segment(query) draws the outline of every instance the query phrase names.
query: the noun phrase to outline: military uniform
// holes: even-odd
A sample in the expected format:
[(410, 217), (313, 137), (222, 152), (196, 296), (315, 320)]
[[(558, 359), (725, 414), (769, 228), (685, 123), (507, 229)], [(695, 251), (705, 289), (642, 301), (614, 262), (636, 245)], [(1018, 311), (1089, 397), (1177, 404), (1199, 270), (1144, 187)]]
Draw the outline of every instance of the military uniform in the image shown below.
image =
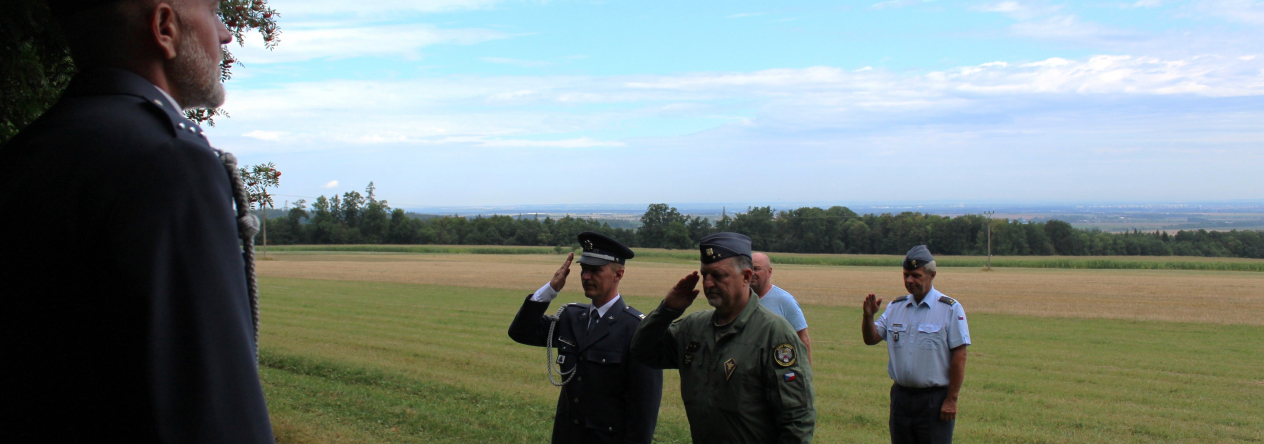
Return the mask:
[[(892, 380), (889, 425), (892, 440), (894, 444), (915, 443), (947, 444), (952, 442), (955, 420), (941, 421), (940, 412), (948, 393), (952, 349), (970, 344), (971, 340), (965, 313), (961, 304), (932, 287), (920, 301), (909, 295), (902, 296), (891, 302), (881, 316), (874, 324), (881, 339), (886, 341), (889, 355), (888, 372)], [(910, 250), (903, 268), (912, 269), (923, 267), (934, 259), (923, 245)]]
[[(631, 359), (629, 344), (644, 315), (617, 297), (606, 305), (600, 318), (593, 315), (600, 311), (590, 305), (577, 303), (567, 304), (553, 327), (552, 346), (558, 349), (557, 361), (563, 374), (574, 372), (562, 388), (556, 408), (552, 439), (552, 443), (650, 443), (653, 437), (661, 400), (662, 372)], [(509, 328), (509, 336), (518, 343), (542, 347), (547, 346), (553, 317), (545, 314), (556, 291), (542, 299), (537, 295), (550, 292), (549, 283), (535, 294), (528, 296)], [(588, 257), (581, 257), (581, 262), (591, 261), (595, 255), (611, 257), (586, 245)]]
[(273, 441), (269, 419), (256, 368), (250, 305), (227, 171), (201, 131), (153, 84), (128, 70), (96, 69), (78, 73), (59, 102), (0, 150), (0, 206), (16, 212), (0, 219), (0, 248), (10, 260), (0, 270), (5, 310), (0, 321), (7, 365), (0, 416), (5, 436), (15, 442), (86, 441), (260, 443)]
[(714, 310), (695, 312), (681, 318), (684, 312), (662, 304), (646, 317), (633, 340), (632, 349), (635, 358), (655, 368), (679, 369), (682, 397), (690, 424), (692, 440), (697, 443), (809, 443), (813, 437), (816, 413), (813, 400), (812, 372), (804, 352), (805, 348), (788, 322), (761, 305), (758, 296), (751, 290), (748, 302), (735, 319), (724, 326), (717, 326), (718, 312)]

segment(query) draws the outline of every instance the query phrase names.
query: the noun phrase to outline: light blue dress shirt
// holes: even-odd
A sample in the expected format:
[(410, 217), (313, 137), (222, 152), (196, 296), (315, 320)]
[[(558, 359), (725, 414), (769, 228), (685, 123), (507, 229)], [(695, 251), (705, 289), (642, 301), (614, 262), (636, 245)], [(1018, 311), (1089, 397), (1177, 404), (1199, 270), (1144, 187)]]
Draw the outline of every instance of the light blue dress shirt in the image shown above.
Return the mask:
[(945, 386), (949, 385), (949, 373), (951, 358), (951, 349), (971, 343), (966, 317), (962, 305), (946, 296), (933, 287), (919, 304), (911, 295), (892, 301), (878, 320), (874, 323), (882, 339), (887, 341), (889, 357), (888, 373), (897, 385), (914, 388)]
[(774, 285), (768, 293), (759, 299), (760, 305), (785, 318), (796, 332), (809, 327), (799, 305), (792, 295), (780, 288)]

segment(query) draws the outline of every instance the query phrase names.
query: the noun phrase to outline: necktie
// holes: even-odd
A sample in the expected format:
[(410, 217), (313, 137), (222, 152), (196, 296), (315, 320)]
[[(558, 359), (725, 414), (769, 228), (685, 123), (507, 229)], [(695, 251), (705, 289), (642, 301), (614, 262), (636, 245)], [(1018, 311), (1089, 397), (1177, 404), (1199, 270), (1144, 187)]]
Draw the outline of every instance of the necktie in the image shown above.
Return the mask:
[(596, 309), (592, 309), (589, 314), (588, 331), (591, 331), (593, 325), (597, 322), (600, 315)]

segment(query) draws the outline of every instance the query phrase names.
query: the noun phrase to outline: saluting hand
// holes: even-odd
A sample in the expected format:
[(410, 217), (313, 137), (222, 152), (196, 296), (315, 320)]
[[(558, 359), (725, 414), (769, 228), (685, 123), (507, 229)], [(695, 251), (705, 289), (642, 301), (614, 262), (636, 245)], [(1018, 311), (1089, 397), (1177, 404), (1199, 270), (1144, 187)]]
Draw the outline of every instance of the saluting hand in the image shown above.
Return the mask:
[(668, 307), (679, 310), (684, 310), (690, 306), (699, 293), (699, 290), (695, 289), (700, 278), (699, 272), (695, 271), (680, 280), (668, 293), (665, 298), (665, 303)]
[(867, 295), (863, 303), (863, 308), (864, 316), (871, 317), (878, 311), (883, 300), (880, 298), (876, 298), (876, 295), (871, 293)]
[(570, 269), (574, 255), (574, 253), (570, 253), (563, 264), (554, 274), (549, 284), (554, 291), (560, 292), (564, 286), (568, 275), (569, 275)]

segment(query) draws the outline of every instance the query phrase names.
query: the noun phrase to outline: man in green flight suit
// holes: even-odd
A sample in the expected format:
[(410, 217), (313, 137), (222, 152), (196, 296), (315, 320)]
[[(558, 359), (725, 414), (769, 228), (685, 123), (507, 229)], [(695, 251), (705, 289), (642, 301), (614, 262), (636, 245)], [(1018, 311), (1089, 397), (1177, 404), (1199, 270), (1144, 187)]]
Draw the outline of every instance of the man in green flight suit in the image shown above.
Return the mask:
[[(749, 286), (752, 278), (751, 240), (743, 234), (725, 232), (707, 236), (700, 241), (702, 267), (679, 281), (669, 292), (662, 303), (641, 322), (632, 339), (631, 355), (651, 368), (679, 368), (682, 397), (690, 424), (692, 439), (697, 443), (810, 443), (813, 435), (815, 422), (811, 368), (803, 352), (805, 348), (788, 322), (761, 305)], [(701, 279), (706, 299), (716, 310), (696, 312), (677, 320), (700, 293), (695, 288)]]

